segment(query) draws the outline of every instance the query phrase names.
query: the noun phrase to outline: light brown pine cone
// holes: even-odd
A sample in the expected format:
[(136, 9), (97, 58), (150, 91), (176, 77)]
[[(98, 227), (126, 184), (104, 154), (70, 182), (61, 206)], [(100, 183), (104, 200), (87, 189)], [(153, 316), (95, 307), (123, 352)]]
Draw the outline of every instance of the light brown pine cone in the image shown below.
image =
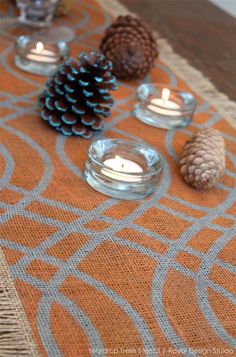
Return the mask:
[(219, 131), (211, 128), (204, 128), (195, 133), (191, 140), (186, 143), (184, 147), (184, 150), (179, 163), (180, 169), (180, 173), (185, 181), (188, 184), (197, 189), (208, 190), (217, 184), (224, 172), (225, 166), (225, 148), (224, 141)]

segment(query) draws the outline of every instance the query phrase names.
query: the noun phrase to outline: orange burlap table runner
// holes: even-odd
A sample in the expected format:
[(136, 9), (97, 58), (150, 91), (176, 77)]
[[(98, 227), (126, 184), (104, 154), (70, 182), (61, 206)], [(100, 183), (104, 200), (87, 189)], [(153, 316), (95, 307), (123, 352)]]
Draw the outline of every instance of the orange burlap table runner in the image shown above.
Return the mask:
[[(0, 258), (0, 356), (36, 356), (38, 352), (30, 344), (35, 344), (40, 356), (67, 357), (106, 356), (236, 356), (236, 277), (235, 198), (236, 158), (235, 131), (208, 102), (198, 96), (198, 107), (192, 124), (184, 130), (166, 131), (150, 127), (136, 120), (131, 113), (135, 99), (135, 89), (140, 82), (120, 82), (118, 91), (114, 93), (115, 103), (111, 118), (106, 121), (105, 133), (107, 137), (140, 140), (157, 148), (165, 159), (165, 167), (163, 179), (155, 195), (142, 201), (121, 201), (107, 197), (93, 190), (84, 180), (84, 167), (90, 142), (83, 139), (62, 137), (40, 119), (36, 106), (37, 98), (43, 87), (45, 78), (24, 73), (15, 67), (13, 60), (15, 35), (20, 31), (13, 25), (1, 34), (1, 61), (0, 196), (0, 246), (6, 259)], [(221, 131), (226, 143), (226, 171), (221, 183), (214, 189), (208, 192), (196, 191), (184, 183), (178, 173), (177, 161), (186, 140), (199, 128), (204, 126), (211, 126)], [(77, 38), (71, 45), (73, 57), (82, 51), (96, 50), (105, 28), (111, 23), (112, 19), (96, 2), (90, 0), (77, 3), (64, 21), (76, 31)], [(191, 91), (187, 84), (182, 81), (163, 63), (158, 61), (145, 80), (174, 85)], [(11, 323), (6, 328), (1, 313), (4, 305), (13, 310), (13, 320), (22, 303), (24, 310), (13, 322), (18, 325), (19, 337), (7, 345), (7, 333), (11, 339)], [(1, 301), (1, 294), (9, 290), (3, 279), (6, 269), (8, 265), (16, 287), (13, 306), (10, 298)], [(3, 16), (11, 16), (14, 6), (1, 1)]]

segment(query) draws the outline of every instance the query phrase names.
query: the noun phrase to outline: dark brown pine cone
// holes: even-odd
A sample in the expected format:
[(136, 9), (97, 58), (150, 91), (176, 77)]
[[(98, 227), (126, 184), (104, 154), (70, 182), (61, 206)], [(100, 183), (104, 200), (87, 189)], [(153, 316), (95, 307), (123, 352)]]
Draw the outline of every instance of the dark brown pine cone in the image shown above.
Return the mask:
[(108, 59), (112, 61), (113, 65), (113, 72), (117, 78), (129, 79), (142, 78), (145, 76), (153, 65), (154, 61), (158, 54), (157, 44), (152, 32), (146, 24), (141, 19), (129, 16), (119, 16), (111, 26), (107, 29), (101, 42), (100, 49)]
[(110, 108), (113, 104), (113, 100), (109, 92), (117, 89), (116, 78), (111, 74), (112, 63), (101, 54), (92, 51), (89, 55), (82, 53), (77, 60), (71, 58), (61, 65), (51, 79), (46, 83), (46, 89), (39, 98), (39, 103), (41, 118), (47, 122), (58, 131), (68, 136), (74, 135), (86, 138), (90, 138), (94, 131), (102, 129), (103, 123), (102, 117), (106, 117), (110, 115)]

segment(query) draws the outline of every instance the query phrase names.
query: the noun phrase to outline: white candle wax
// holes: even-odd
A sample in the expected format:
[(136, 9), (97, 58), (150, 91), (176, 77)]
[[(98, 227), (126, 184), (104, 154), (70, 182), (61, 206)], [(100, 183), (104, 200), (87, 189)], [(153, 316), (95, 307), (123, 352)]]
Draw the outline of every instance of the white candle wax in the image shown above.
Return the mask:
[(141, 166), (134, 162), (130, 160), (124, 159), (118, 156), (115, 156), (115, 158), (104, 160), (103, 164), (109, 168), (117, 172), (112, 172), (105, 169), (105, 168), (101, 170), (101, 174), (102, 173), (106, 176), (111, 178), (114, 179), (127, 182), (137, 182), (141, 180), (141, 178), (139, 177), (132, 177), (132, 175), (128, 175), (127, 173), (139, 173), (143, 172), (143, 170)]
[(29, 59), (38, 62), (48, 62), (53, 63), (57, 61), (57, 59), (58, 58), (54, 57), (54, 52), (50, 50), (45, 49), (42, 43), (40, 42), (39, 41), (36, 45), (36, 48), (31, 50), (29, 54), (27, 54), (27, 59)]
[[(179, 116), (183, 114), (179, 111), (177, 110), (181, 107), (176, 102), (169, 100), (170, 92), (170, 90), (166, 88), (162, 90), (162, 98), (154, 98), (149, 101), (153, 104), (150, 104), (146, 107), (150, 110), (158, 114), (160, 114), (168, 116)], [(162, 108), (158, 107), (160, 106), (164, 108)]]

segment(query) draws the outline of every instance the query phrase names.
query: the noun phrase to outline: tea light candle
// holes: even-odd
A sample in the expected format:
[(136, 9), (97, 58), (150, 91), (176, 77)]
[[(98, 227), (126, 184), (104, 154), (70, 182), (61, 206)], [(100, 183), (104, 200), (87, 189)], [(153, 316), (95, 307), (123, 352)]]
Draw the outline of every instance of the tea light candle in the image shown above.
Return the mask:
[(38, 42), (35, 49), (34, 47), (26, 57), (31, 60), (38, 62), (40, 62), (55, 63), (58, 59), (57, 57), (56, 59), (54, 52), (50, 50), (44, 48), (44, 46), (42, 42)]
[(148, 109), (158, 114), (160, 114), (168, 116), (181, 116), (181, 112), (177, 110), (180, 109), (180, 105), (173, 101), (169, 100), (170, 95), (170, 91), (167, 87), (162, 90), (162, 98), (152, 98), (150, 101), (151, 104), (147, 105), (147, 109)]
[(120, 157), (120, 156), (116, 155), (115, 158), (105, 160), (102, 164), (115, 171), (113, 172), (109, 171), (104, 168), (101, 171), (101, 173), (110, 178), (121, 181), (132, 182), (137, 182), (141, 180), (141, 177), (132, 177), (131, 175), (127, 175), (127, 173), (139, 173), (143, 172), (143, 171), (142, 167), (133, 161), (126, 159)]
[(179, 128), (186, 127), (191, 121), (197, 102), (193, 95), (190, 93), (174, 87), (160, 84), (150, 83), (143, 83), (138, 87), (136, 92), (137, 96), (137, 101), (134, 106), (134, 114), (141, 122), (154, 127), (171, 130)]
[(160, 181), (163, 168), (163, 164), (159, 153), (153, 148), (149, 146), (131, 141), (116, 139), (103, 138), (93, 142), (89, 148), (88, 153), (88, 158), (85, 167), (85, 175), (87, 183), (96, 190), (109, 196), (121, 199), (129, 200), (134, 199), (141, 199), (153, 193)]
[(47, 42), (47, 36), (44, 40), (36, 39), (32, 36), (20, 36), (17, 38), (15, 50), (14, 62), (17, 67), (24, 71), (42, 76), (50, 76), (55, 73), (56, 70), (60, 64), (66, 61), (70, 53), (69, 48), (66, 43), (62, 41), (54, 42)]

